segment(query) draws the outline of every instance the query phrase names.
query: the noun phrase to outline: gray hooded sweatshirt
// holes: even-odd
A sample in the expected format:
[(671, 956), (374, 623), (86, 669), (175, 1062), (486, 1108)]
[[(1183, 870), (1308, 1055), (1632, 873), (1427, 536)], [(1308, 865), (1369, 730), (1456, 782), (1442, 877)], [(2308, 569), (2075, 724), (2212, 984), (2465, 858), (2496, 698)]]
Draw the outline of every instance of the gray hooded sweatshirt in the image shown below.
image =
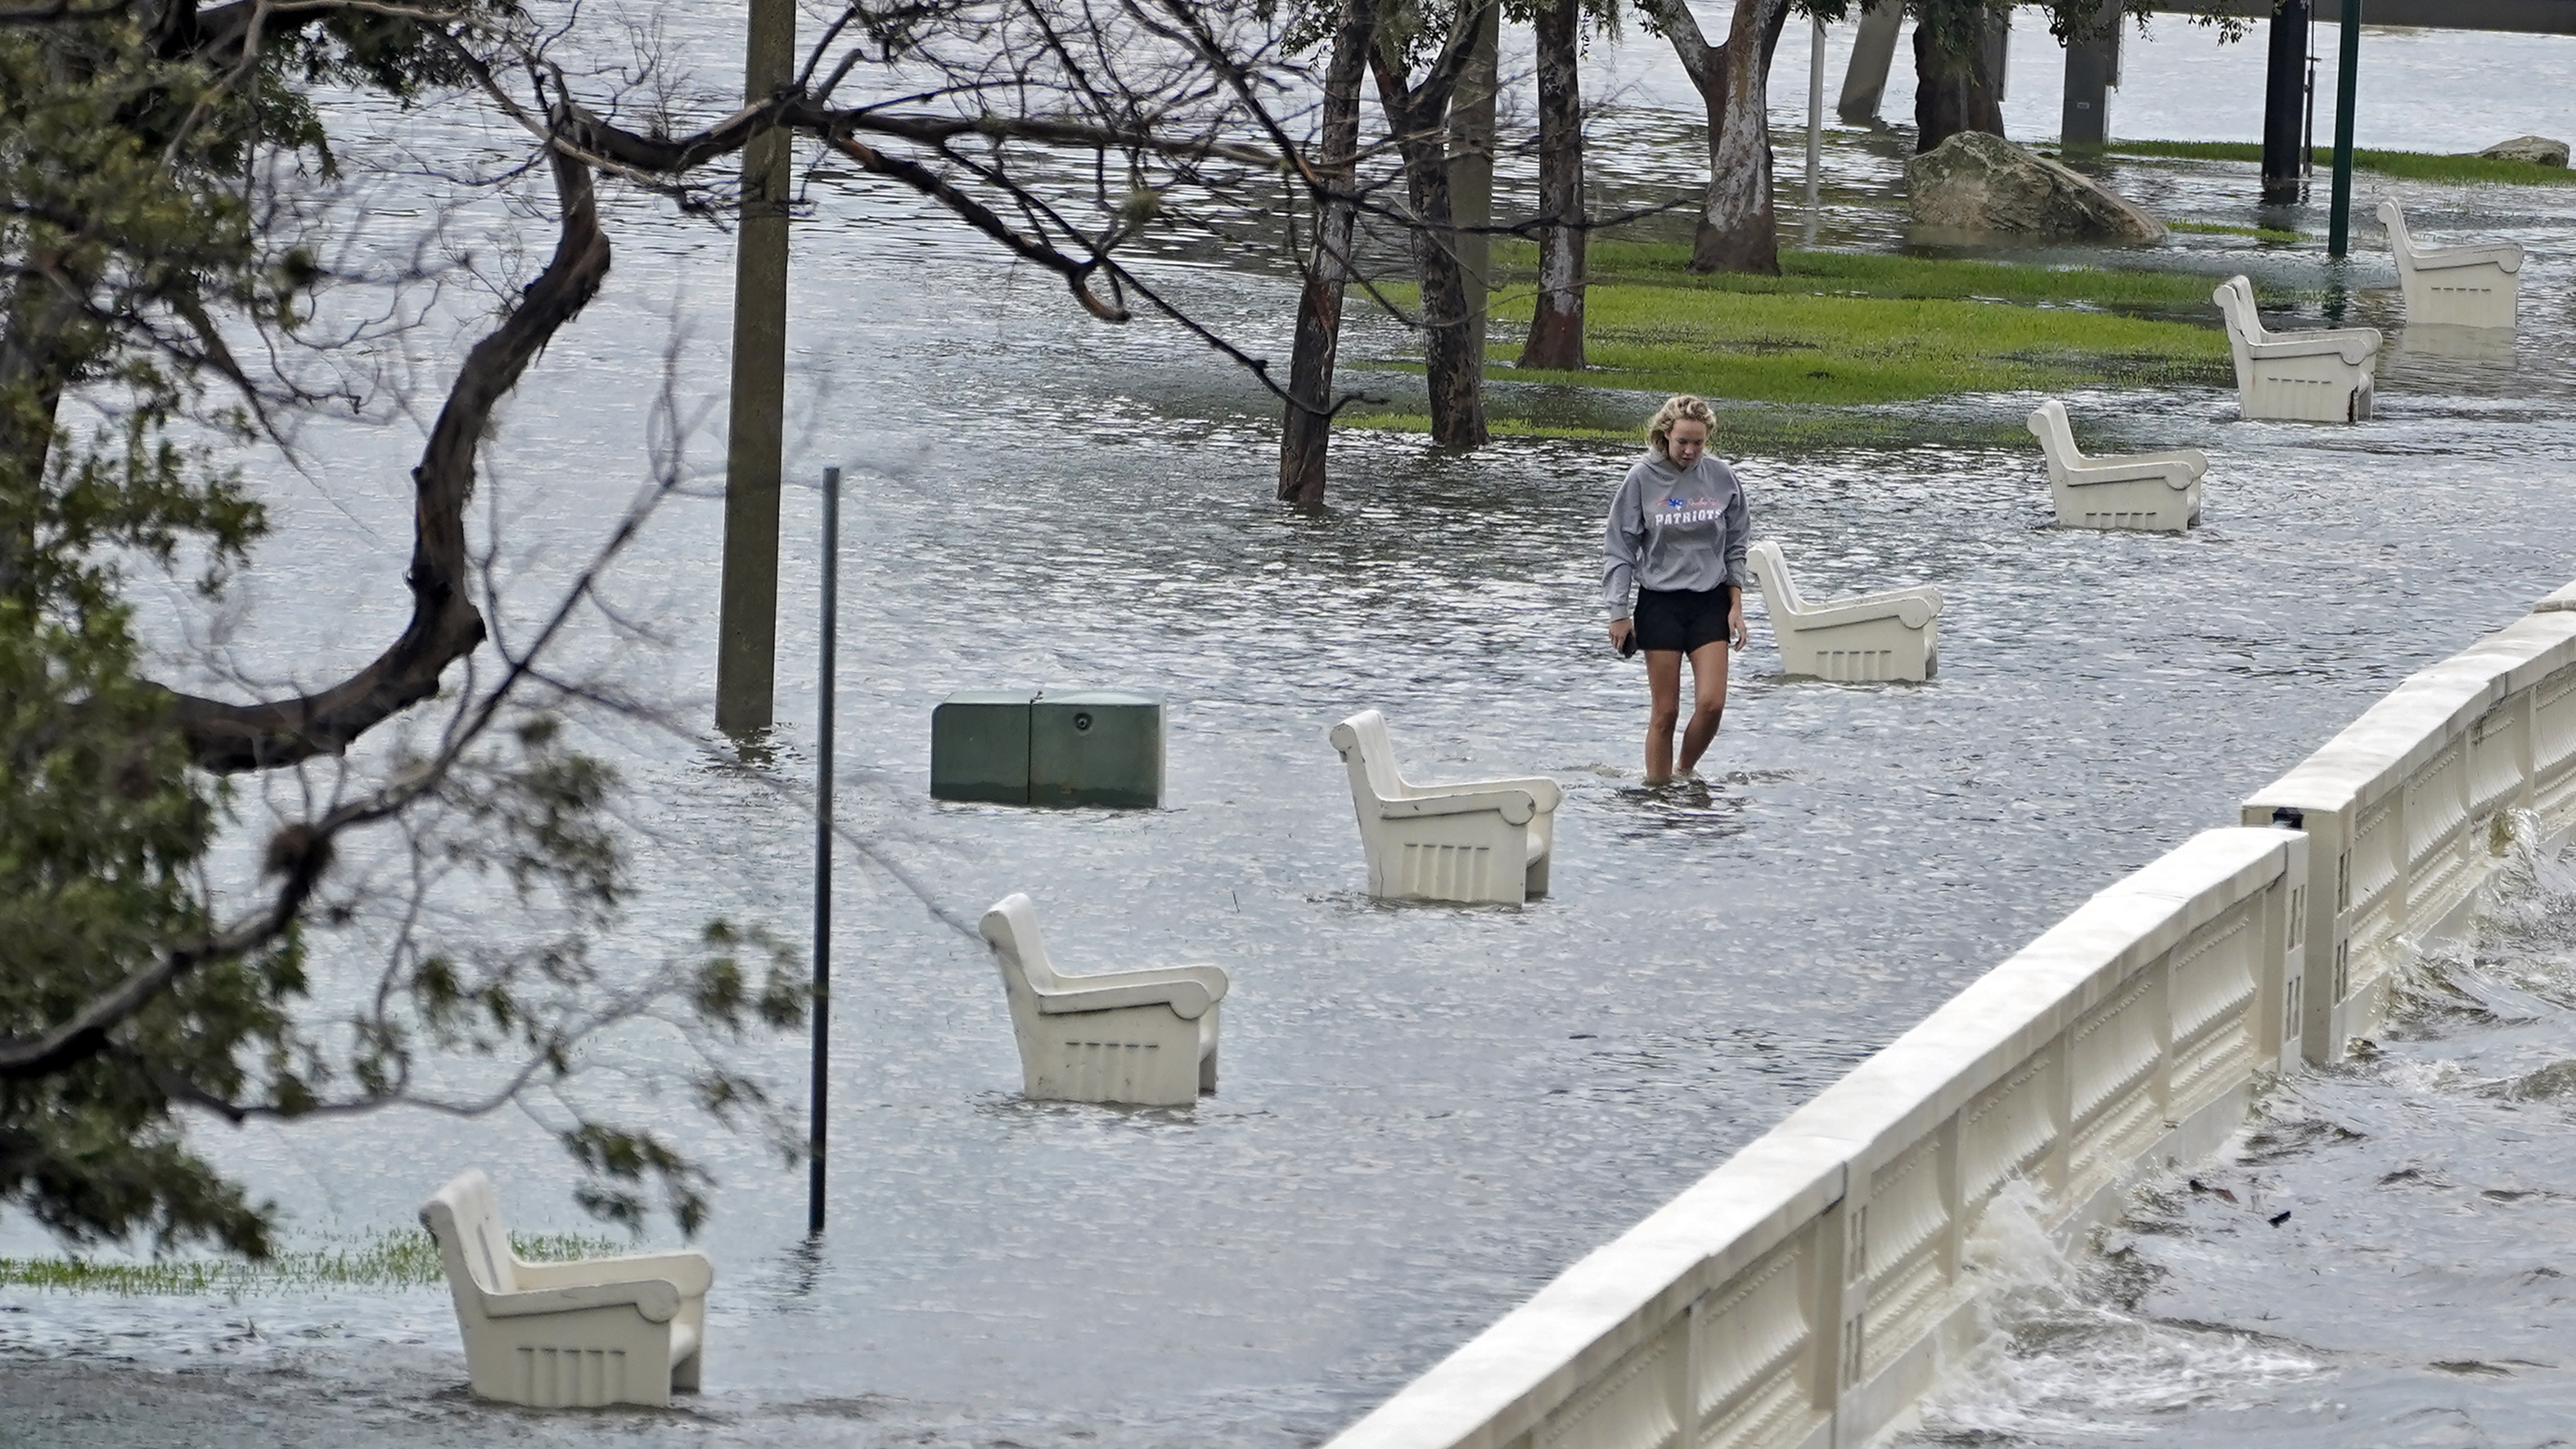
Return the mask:
[(1651, 452), (1633, 464), (1615, 496), (1605, 531), (1603, 593), (1607, 619), (1630, 618), (1634, 589), (1705, 591), (1726, 583), (1744, 587), (1748, 508), (1736, 476), (1716, 455), (1704, 452), (1689, 469), (1678, 468), (1666, 457)]

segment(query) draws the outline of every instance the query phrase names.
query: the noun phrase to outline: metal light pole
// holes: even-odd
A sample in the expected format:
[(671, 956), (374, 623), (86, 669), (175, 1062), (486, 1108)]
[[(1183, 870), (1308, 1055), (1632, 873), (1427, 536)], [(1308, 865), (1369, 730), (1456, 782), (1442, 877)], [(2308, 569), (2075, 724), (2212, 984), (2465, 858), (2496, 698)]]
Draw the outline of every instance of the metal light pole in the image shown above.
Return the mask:
[(2347, 254), (2349, 241), (2355, 113), (2357, 90), (2358, 47), (2362, 17), (2362, 0), (2342, 0), (2341, 48), (2339, 58), (2338, 94), (2332, 182), (2328, 255), (2339, 259)]
[(812, 1024), (809, 1123), (809, 1235), (820, 1235), (825, 1224), (826, 1138), (828, 1083), (833, 807), (840, 468), (824, 469), (822, 520), (820, 652), (818, 701)]

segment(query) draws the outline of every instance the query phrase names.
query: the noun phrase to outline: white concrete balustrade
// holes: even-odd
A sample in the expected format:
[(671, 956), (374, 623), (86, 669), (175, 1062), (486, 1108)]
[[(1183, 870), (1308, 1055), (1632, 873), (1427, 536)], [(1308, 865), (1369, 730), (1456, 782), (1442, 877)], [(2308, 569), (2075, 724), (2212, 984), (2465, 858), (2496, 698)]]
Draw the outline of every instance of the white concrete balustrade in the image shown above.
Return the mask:
[(2100, 894), (1649, 1218), (1603, 1247), (1333, 1441), (1329, 1449), (1824, 1449), (1867, 1444), (1905, 1424), (1943, 1364), (1973, 1347), (1975, 1278), (1960, 1262), (1966, 1237), (2004, 1183), (2025, 1181), (2062, 1241), (2116, 1210), (2134, 1170), (2206, 1156), (2242, 1121), (2264, 1073), (2337, 1058), (2382, 1018), (2389, 978), (2407, 950), (2465, 929), (2479, 890), (2511, 855), (2517, 819), (2533, 822), (2546, 849), (2576, 836), (2576, 584), (2544, 598), (2531, 614), (2407, 680), (2306, 761), (2244, 803), (2240, 827), (2206, 832)]
[(1924, 585), (1809, 602), (1791, 577), (1780, 546), (1765, 540), (1749, 546), (1746, 560), (1763, 594), (1785, 674), (1851, 682), (1929, 679), (1938, 668), (1937, 618), (1944, 604), (1938, 588)]
[(2086, 456), (2076, 446), (2063, 402), (2049, 398), (2030, 414), (2026, 425), (2041, 443), (2049, 474), (2057, 521), (2063, 527), (2181, 532), (2200, 521), (2203, 479), (2210, 465), (2207, 456), (2198, 449), (2186, 448), (2142, 454)]
[(2551, 605), (2572, 593), (2561, 589), (2527, 617), (2408, 679), (2314, 754), (2243, 804), (2245, 821), (2295, 823), (2312, 838), (2319, 887), (2310, 904), (2308, 976), (2315, 982), (2304, 1024), (2306, 1056), (2320, 1062), (2340, 1058), (2351, 1039), (2369, 1035), (2384, 1018), (2389, 981), (2410, 946), (2458, 934), (2481, 886), (2510, 846), (2508, 811), (2528, 811), (2553, 849), (2576, 824), (2576, 612)]
[(2386, 228), (2400, 279), (2408, 326), (2508, 329), (2515, 327), (2518, 298), (2518, 275), (2524, 260), (2524, 248), (2512, 242), (2433, 248), (2416, 246), (2397, 201), (2382, 199), (2376, 211)]
[(2307, 842), (2293, 830), (2233, 828), (2207, 832), (2103, 892), (1627, 1234), (1575, 1264), (1539, 1294), (1334, 1440), (1330, 1449), (1758, 1449), (1860, 1444), (1903, 1421), (1943, 1363), (1974, 1347), (1976, 1274), (1963, 1269), (1963, 1246), (1982, 1209), (2008, 1181), (2030, 1182), (2059, 1233), (2069, 1236), (2115, 1210), (2132, 1169), (2210, 1152), (2243, 1120), (2256, 1076), (2296, 1049), (2297, 941)]
[(2372, 416), (2375, 369), (2383, 339), (2377, 329), (2363, 328), (2273, 333), (2262, 326), (2249, 279), (2238, 274), (2212, 292), (2228, 334), (2243, 418), (2357, 423)]

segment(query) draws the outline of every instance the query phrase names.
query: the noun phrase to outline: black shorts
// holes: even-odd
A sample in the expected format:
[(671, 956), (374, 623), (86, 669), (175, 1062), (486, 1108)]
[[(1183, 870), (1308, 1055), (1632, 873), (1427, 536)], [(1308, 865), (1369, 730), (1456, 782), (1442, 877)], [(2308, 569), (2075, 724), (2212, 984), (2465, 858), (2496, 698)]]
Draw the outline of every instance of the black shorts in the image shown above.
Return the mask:
[(1735, 586), (1723, 584), (1705, 591), (1668, 591), (1640, 589), (1633, 612), (1633, 628), (1640, 648), (1651, 651), (1675, 651), (1689, 653), (1709, 643), (1730, 641), (1729, 621)]

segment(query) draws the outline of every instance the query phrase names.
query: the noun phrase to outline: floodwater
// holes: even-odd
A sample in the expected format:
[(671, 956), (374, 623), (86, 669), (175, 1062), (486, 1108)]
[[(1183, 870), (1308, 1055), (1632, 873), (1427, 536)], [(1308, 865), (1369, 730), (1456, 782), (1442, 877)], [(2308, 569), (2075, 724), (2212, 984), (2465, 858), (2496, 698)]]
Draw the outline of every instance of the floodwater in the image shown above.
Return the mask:
[[(1922, 687), (1785, 682), (1760, 622), (1702, 785), (1641, 790), (1642, 680), (1596, 625), (1598, 521), (1623, 449), (1518, 440), (1458, 458), (1399, 434), (1339, 438), (1331, 516), (1291, 519), (1270, 504), (1274, 408), (1172, 327), (1101, 328), (1039, 278), (903, 208), (825, 200), (798, 235), (789, 470), (847, 467), (837, 809), (886, 869), (844, 851), (837, 889), (830, 1231), (806, 1243), (803, 1181), (754, 1140), (698, 1128), (667, 1079), (670, 1037), (638, 1028), (596, 1050), (595, 1099), (689, 1137), (716, 1173), (708, 1394), (679, 1414), (527, 1415), (472, 1404), (442, 1292), (297, 1291), (227, 1300), (0, 1294), (0, 1445), (271, 1444), (570, 1442), (613, 1429), (632, 1443), (1294, 1445), (1322, 1439), (1658, 1204), (2105, 883), (2210, 825), (2405, 675), (2510, 619), (2576, 569), (2568, 236), (2576, 194), (2400, 186), (2425, 232), (2512, 236), (2533, 247), (2519, 352), (2489, 361), (2398, 353), (2382, 367), (2379, 420), (2355, 430), (2239, 422), (2224, 390), (2089, 391), (2066, 398), (2088, 448), (2199, 445), (2215, 458), (2204, 527), (2181, 539), (2056, 531), (2035, 449), (2015, 436), (2032, 396), (1982, 396), (1856, 414), (1901, 441), (1736, 457), (1756, 518), (1816, 595), (1924, 581), (1944, 589), (1940, 678)], [(569, 656), (650, 708), (588, 716), (583, 740), (624, 772), (640, 902), (602, 957), (646, 964), (678, 951), (710, 915), (767, 921), (795, 939), (809, 910), (814, 494), (790, 496), (777, 765), (746, 771), (705, 735), (721, 506), (714, 498), (730, 239), (629, 200), (610, 288), (521, 385), (489, 457), (500, 614), (523, 637), (651, 473), (666, 355), (697, 485), (664, 507), (606, 589), (628, 631), (589, 622)], [(992, 964), (955, 923), (1027, 890), (1069, 968), (1212, 960), (1230, 971), (1221, 1092), (1187, 1112), (1026, 1105)], [(264, 474), (280, 528), (255, 587), (222, 619), (169, 629), (245, 679), (319, 678), (370, 654), (399, 622), (410, 423), (312, 434), (306, 471)], [(1416, 776), (1544, 772), (1566, 782), (1553, 897), (1518, 910), (1371, 903), (1329, 725), (1360, 707), (1383, 708)], [(493, 1171), (515, 1227), (580, 1228), (543, 1110), (198, 1131), (197, 1141), (314, 1239), (400, 1228), (439, 1180), (471, 1163)], [(1007, 685), (1145, 688), (1167, 699), (1169, 791), (1159, 812), (1030, 812), (926, 799), (928, 712), (952, 690)], [(1283, 354), (1290, 294), (1261, 270), (1175, 255), (1156, 276), (1219, 327)], [(2115, 173), (2177, 215), (2252, 219), (2231, 178), (2183, 162)], [(2444, 38), (2505, 95), (2564, 108), (2564, 89), (2525, 72), (2530, 42)], [(1643, 139), (1689, 119), (1636, 35), (1614, 57), (1647, 77), (1616, 125)], [(2351, 1099), (2297, 1112), (2401, 1112), (2411, 1082), (2375, 1066), (2302, 1084)], [(1885, 190), (1890, 144), (1837, 131), (1828, 196)], [(370, 981), (364, 921), (316, 957), (333, 1000)], [(2211, 270), (2315, 267), (2205, 234), (2175, 247)], [(2192, 136), (2184, 106), (2121, 97), (2123, 133)], [(740, 1052), (792, 1099), (804, 1080), (800, 1037)], [(2391, 321), (2390, 274), (2350, 267), (2349, 318)], [(673, 24), (675, 48), (721, 77), (735, 41)], [(2006, 1385), (1979, 1413), (2042, 1425), (2040, 1393)], [(1628, 151), (1610, 165), (1691, 176), (1690, 153)], [(2576, 1159), (2545, 1150), (2519, 1170), (2552, 1181)], [(1401, 339), (1375, 324), (1352, 346), (1384, 357)], [(422, 149), (472, 146), (420, 119)], [(2511, 1182), (2443, 1166), (2468, 1191)], [(15, 1221), (0, 1246), (44, 1246)]]
[(2143, 1184), (2126, 1219), (2099, 1237), (2099, 1253), (2068, 1261), (2037, 1234), (1989, 1226), (1990, 1261), (2016, 1286), (1996, 1301), (1994, 1348), (1938, 1395), (1913, 1443), (2045, 1446), (2227, 1444), (2256, 1449), (2313, 1445), (2489, 1446), (2563, 1444), (2576, 1413), (2576, 1300), (2568, 1278), (2576, 1168), (2566, 1149), (2576, 1044), (2576, 876), (2563, 861), (2523, 859), (2496, 890), (2475, 940), (2437, 950), (2408, 970), (2393, 1019), (2359, 1059), (2283, 1082), (2216, 1162), (2158, 1174)]

